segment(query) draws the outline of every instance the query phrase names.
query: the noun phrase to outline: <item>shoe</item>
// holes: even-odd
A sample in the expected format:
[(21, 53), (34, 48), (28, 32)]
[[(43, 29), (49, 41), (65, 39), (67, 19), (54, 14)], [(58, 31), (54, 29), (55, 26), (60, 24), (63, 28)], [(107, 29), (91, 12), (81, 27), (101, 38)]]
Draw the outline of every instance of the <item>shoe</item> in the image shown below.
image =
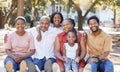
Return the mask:
[(52, 68), (53, 72), (60, 72), (60, 68), (58, 64), (57, 63), (53, 63)]
[(26, 72), (27, 65), (25, 61), (22, 61), (20, 64), (20, 72)]
[(34, 62), (29, 61), (27, 65), (28, 67), (28, 71), (31, 72), (37, 72), (37, 70), (34, 64), (32, 63)]
[(92, 72), (91, 68), (91, 64), (88, 64), (84, 67), (83, 72)]
[(12, 72), (13, 67), (12, 62), (8, 61), (6, 64), (6, 72)]
[(51, 60), (47, 60), (45, 63), (44, 67), (44, 71), (47, 72), (52, 72), (52, 64)]
[(71, 70), (69, 70), (69, 72), (74, 72)]

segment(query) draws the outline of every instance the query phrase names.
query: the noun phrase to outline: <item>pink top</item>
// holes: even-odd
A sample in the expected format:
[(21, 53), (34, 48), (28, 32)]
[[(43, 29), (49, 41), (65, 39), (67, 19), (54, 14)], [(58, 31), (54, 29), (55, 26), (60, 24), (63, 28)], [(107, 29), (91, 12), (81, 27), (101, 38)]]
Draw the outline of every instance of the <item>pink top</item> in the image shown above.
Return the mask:
[(30, 49), (35, 49), (34, 43), (34, 39), (31, 33), (26, 32), (23, 36), (18, 36), (20, 35), (16, 34), (16, 32), (14, 32), (8, 36), (8, 41), (5, 46), (5, 49), (10, 49), (13, 53), (18, 54), (22, 54), (30, 51)]

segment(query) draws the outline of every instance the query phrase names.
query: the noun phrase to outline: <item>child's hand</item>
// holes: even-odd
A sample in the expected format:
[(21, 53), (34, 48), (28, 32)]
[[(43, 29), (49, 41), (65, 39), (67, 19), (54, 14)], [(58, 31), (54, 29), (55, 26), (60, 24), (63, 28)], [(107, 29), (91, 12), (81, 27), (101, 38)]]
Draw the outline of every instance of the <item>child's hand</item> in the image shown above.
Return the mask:
[(78, 63), (79, 63), (80, 58), (78, 57), (77, 57), (73, 60)]

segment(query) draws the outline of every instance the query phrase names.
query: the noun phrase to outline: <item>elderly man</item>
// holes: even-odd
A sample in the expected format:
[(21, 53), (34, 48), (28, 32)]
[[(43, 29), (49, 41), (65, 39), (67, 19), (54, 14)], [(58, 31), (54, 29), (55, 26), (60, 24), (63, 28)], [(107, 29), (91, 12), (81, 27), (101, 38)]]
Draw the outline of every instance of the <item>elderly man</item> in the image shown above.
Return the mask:
[[(50, 21), (49, 17), (45, 16), (42, 16), (40, 20), (40, 26), (38, 28), (34, 27), (35, 28), (30, 29), (30, 31), (34, 36), (36, 51), (33, 57), (33, 62), (37, 67), (40, 71), (45, 70), (45, 72), (52, 72), (52, 63), (56, 62), (55, 61), (54, 52), (54, 45), (55, 37), (58, 36), (56, 35), (62, 31), (56, 28), (51, 28), (50, 25)], [(37, 71), (33, 69), (34, 67), (35, 66), (31, 63), (28, 63), (28, 67), (30, 70), (30, 72), (35, 72)], [(37, 39), (36, 39), (39, 34), (39, 32), (42, 38), (39, 42)], [(39, 30), (41, 31), (38, 31)]]

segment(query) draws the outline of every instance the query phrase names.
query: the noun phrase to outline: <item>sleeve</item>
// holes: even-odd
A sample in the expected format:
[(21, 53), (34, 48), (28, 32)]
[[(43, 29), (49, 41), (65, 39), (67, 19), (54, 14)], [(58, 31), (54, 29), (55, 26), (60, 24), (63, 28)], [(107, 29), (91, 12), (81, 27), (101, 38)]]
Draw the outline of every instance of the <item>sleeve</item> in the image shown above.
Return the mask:
[(11, 42), (12, 38), (11, 40), (12, 35), (11, 37), (12, 34), (9, 34), (7, 40), (7, 42), (5, 44), (5, 49), (11, 49), (12, 47), (12, 40)]
[(112, 40), (111, 36), (107, 36), (105, 39), (104, 45), (104, 49), (105, 53), (107, 51), (112, 51)]
[(32, 34), (30, 32), (29, 38), (30, 36), (30, 43), (29, 41), (30, 45), (29, 43), (30, 47), (29, 45), (30, 49), (35, 49), (34, 39)]

